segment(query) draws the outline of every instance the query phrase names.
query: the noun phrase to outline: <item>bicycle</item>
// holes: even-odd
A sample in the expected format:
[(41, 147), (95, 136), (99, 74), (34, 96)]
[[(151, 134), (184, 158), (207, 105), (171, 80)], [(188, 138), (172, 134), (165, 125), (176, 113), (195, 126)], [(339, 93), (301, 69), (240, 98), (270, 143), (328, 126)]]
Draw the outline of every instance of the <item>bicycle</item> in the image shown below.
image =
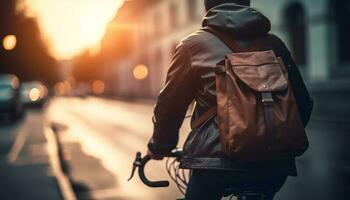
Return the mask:
[[(177, 149), (168, 154), (164, 156), (168, 158), (166, 160), (166, 170), (170, 177), (174, 182), (177, 186), (180, 192), (184, 195), (187, 187), (188, 182), (188, 178), (186, 176), (185, 170), (179, 168), (179, 162), (181, 158), (182, 154), (182, 150)], [(133, 178), (136, 170), (138, 167), (138, 173), (141, 180), (144, 184), (150, 187), (155, 188), (168, 187), (170, 183), (166, 180), (156, 181), (152, 181), (147, 178), (144, 171), (146, 165), (151, 159), (149, 155), (142, 157), (141, 152), (137, 152), (136, 157), (133, 163), (133, 166), (130, 178), (127, 180), (129, 181)], [(238, 200), (264, 200), (267, 198), (264, 194), (248, 190), (241, 190), (234, 188), (227, 188), (224, 192), (223, 197), (229, 198), (229, 200), (233, 200), (234, 196)], [(185, 200), (183, 199), (177, 199), (180, 200)]]

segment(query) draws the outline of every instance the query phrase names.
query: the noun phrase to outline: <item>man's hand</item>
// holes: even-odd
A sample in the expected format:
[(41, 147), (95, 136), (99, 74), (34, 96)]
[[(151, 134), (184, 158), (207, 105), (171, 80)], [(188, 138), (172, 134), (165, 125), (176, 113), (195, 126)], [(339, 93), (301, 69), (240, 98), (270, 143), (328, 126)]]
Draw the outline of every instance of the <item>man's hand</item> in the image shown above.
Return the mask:
[(153, 153), (149, 150), (147, 151), (147, 155), (149, 155), (152, 159), (157, 160), (161, 160), (165, 157), (164, 156), (155, 154)]

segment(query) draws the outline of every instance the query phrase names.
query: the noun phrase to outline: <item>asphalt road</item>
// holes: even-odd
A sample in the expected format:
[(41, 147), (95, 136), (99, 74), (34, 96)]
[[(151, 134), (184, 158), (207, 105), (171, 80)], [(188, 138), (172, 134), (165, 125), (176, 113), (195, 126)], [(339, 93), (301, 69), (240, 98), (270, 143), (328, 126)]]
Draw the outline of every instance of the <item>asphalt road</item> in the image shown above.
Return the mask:
[(0, 127), (0, 199), (5, 200), (23, 200), (21, 199), (32, 200), (44, 199), (53, 200), (61, 200), (62, 196), (51, 166), (50, 161), (51, 154), (48, 150), (48, 143), (43, 131), (43, 113), (41, 109), (29, 109), (23, 117), (14, 123), (6, 123), (1, 120)]
[[(169, 188), (159, 189), (148, 188), (141, 183), (137, 176), (130, 182), (126, 181), (131, 171), (132, 163), (136, 151), (146, 152), (146, 144), (152, 132), (151, 116), (153, 107), (151, 102), (127, 102), (90, 97), (88, 98), (54, 98), (51, 102), (45, 115), (46, 121), (54, 129), (60, 144), (62, 163), (62, 168), (69, 176), (78, 199), (123, 200), (141, 199), (152, 200), (170, 200), (182, 197), (173, 183)], [(350, 127), (348, 123), (339, 124), (321, 121), (313, 119), (308, 128), (308, 134), (310, 142), (310, 147), (306, 154), (296, 160), (299, 173), (298, 178), (290, 177), (280, 193), (276, 195), (276, 200), (306, 200), (310, 199), (325, 200), (331, 199), (342, 200), (350, 199), (348, 191), (350, 187), (350, 154), (348, 148), (350, 140)], [(150, 179), (169, 179), (166, 173), (163, 161), (152, 162), (146, 171)], [(179, 147), (189, 131), (188, 120), (185, 120), (181, 135)]]
[[(62, 155), (64, 163), (64, 168), (70, 176), (75, 190), (79, 199), (146, 199), (159, 200), (180, 198), (182, 196), (173, 183), (169, 188), (159, 189), (155, 189), (149, 188), (143, 185), (136, 175), (134, 179), (129, 182), (126, 181), (130, 174), (133, 160), (137, 151), (146, 152), (146, 145), (152, 133), (152, 126), (151, 119), (153, 106), (150, 102), (146, 102), (129, 103), (125, 102), (94, 98), (57, 98), (51, 101), (47, 114), (48, 121), (52, 123), (55, 128), (63, 150)], [(166, 172), (164, 161), (157, 161), (150, 164), (146, 170), (147, 175), (151, 179), (169, 179)], [(181, 142), (189, 131), (183, 128)], [(188, 127), (188, 119), (183, 126)]]

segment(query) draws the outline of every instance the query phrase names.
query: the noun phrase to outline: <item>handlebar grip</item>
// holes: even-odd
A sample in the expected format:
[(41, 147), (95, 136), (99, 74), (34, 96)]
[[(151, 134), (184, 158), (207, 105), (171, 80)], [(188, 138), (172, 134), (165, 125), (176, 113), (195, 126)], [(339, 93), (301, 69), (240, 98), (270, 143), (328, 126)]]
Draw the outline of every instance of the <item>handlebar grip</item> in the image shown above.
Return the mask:
[(145, 177), (144, 168), (147, 163), (147, 162), (151, 160), (151, 157), (147, 155), (147, 156), (144, 157), (141, 162), (143, 163), (139, 166), (138, 173), (140, 178), (144, 184), (150, 187), (156, 188), (161, 187), (168, 187), (169, 185), (169, 181), (151, 181)]

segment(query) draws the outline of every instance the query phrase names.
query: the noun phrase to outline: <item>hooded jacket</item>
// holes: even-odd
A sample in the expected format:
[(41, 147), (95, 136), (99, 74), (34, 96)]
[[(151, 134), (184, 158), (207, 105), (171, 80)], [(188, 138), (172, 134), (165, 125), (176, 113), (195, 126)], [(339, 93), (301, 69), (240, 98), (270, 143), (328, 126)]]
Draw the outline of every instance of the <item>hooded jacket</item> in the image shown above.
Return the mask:
[[(192, 123), (208, 110), (216, 105), (216, 95), (214, 66), (220, 61), (224, 59), (227, 54), (232, 53), (231, 49), (217, 37), (205, 29), (209, 26), (231, 36), (243, 47), (249, 46), (250, 42), (258, 38), (263, 38), (261, 45), (262, 50), (274, 50), (277, 56), (281, 57), (286, 64), (292, 66), (289, 70), (289, 76), (304, 126), (308, 122), (313, 104), (300, 73), (291, 56), (285, 44), (276, 36), (269, 33), (271, 25), (269, 20), (259, 12), (252, 8), (231, 3), (227, 3), (216, 7), (208, 11), (202, 22), (202, 28), (183, 39), (177, 47), (169, 70), (167, 75), (166, 84), (159, 94), (155, 108), (153, 120), (154, 126), (153, 135), (147, 147), (155, 154), (166, 154), (177, 146), (179, 135), (179, 131), (190, 103), (196, 101), (191, 121)], [(195, 169), (233, 170), (242, 171), (257, 171), (265, 169), (284, 172), (296, 176), (296, 171), (294, 158), (257, 163), (238, 163), (225, 156), (220, 141), (216, 118), (212, 118), (190, 132), (183, 148), (184, 154), (179, 166), (183, 168)]]

